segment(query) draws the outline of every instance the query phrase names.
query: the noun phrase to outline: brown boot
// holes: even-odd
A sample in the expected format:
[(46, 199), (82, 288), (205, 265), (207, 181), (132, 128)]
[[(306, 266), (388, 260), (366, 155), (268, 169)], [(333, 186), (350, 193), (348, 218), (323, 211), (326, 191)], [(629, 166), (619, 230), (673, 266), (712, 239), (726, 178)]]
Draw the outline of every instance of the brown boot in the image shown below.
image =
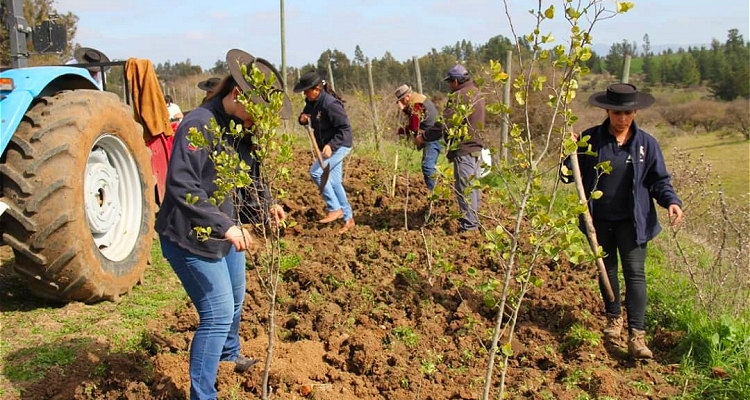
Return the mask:
[(350, 219), (346, 221), (344, 225), (338, 232), (339, 234), (343, 234), (356, 225), (354, 220), (355, 219), (351, 218)]
[(611, 314), (607, 313), (607, 326), (603, 329), (604, 338), (607, 340), (616, 340), (620, 338), (621, 333), (623, 326), (623, 317), (620, 315)]
[(320, 223), (324, 223), (324, 224), (333, 222), (343, 217), (343, 211), (344, 210), (340, 209), (338, 210), (332, 211), (327, 214), (327, 216), (320, 220), (319, 221)]
[(638, 359), (645, 359), (652, 358), (652, 351), (646, 346), (645, 337), (645, 331), (639, 330), (631, 329), (629, 333), (628, 344), (628, 351), (631, 357)]

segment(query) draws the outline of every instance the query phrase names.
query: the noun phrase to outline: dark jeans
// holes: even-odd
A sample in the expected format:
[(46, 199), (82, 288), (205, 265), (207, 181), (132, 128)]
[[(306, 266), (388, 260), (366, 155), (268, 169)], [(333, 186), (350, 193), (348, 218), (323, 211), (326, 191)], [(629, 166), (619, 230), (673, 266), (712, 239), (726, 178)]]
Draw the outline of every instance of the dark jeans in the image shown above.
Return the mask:
[(632, 220), (618, 221), (617, 222), (598, 220), (594, 222), (599, 244), (607, 255), (604, 260), (610, 284), (616, 299), (612, 303), (607, 298), (605, 289), (600, 279), (599, 284), (607, 314), (621, 315), (620, 290), (618, 275), (618, 253), (622, 264), (625, 283), (625, 303), (627, 311), (628, 329), (644, 330), (645, 309), (647, 302), (647, 292), (645, 274), (645, 261), (647, 250), (647, 245), (637, 245), (635, 241), (635, 228)]
[(428, 191), (432, 192), (436, 184), (434, 176), (435, 172), (435, 166), (439, 156), (442, 151), (442, 143), (438, 140), (434, 141), (425, 142), (422, 151), (422, 163), (421, 165), (425, 183), (427, 187)]
[(477, 230), (479, 226), (478, 215), (478, 211), (480, 206), (481, 194), (477, 189), (471, 190), (467, 195), (466, 191), (470, 186), (474, 177), (478, 179), (480, 172), (480, 165), (478, 157), (470, 155), (465, 156), (458, 156), (453, 159), (454, 167), (455, 189), (460, 209), (463, 216), (459, 222), (460, 226), (458, 230), (463, 231)]

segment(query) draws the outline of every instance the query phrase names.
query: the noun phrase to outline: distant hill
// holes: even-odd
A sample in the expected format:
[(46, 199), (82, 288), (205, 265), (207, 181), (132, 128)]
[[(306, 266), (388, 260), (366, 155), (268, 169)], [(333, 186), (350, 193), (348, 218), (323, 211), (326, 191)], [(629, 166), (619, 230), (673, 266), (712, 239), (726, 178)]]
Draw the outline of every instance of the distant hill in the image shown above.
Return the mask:
[[(651, 46), (651, 50), (654, 54), (658, 54), (671, 48), (674, 52), (681, 48), (686, 50), (689, 47), (699, 47), (704, 46), (709, 49), (711, 43), (704, 43), (702, 44), (676, 44), (654, 45)], [(592, 45), (592, 49), (600, 56), (605, 56), (608, 54), (612, 44), (602, 44), (600, 43)], [(637, 40), (639, 55), (642, 50), (642, 42)]]

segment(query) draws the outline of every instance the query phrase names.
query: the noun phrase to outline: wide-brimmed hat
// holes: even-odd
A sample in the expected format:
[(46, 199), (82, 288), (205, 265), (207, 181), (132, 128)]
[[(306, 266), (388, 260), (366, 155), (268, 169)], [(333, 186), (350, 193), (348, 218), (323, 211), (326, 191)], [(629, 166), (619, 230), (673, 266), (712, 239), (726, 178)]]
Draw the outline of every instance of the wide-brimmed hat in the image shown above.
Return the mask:
[[(73, 55), (75, 59), (79, 64), (96, 63), (105, 63), (110, 62), (110, 59), (102, 52), (96, 49), (87, 47), (82, 47), (75, 50)], [(89, 67), (88, 70), (97, 72), (101, 70), (103, 67)], [(106, 72), (111, 68), (107, 66), (102, 69)]]
[(408, 85), (404, 84), (400, 86), (399, 86), (394, 93), (396, 97), (396, 102), (398, 102), (405, 96), (411, 93), (412, 93), (412, 88)]
[(593, 106), (609, 110), (624, 111), (643, 109), (648, 107), (653, 104), (655, 100), (653, 96), (647, 93), (639, 92), (633, 84), (620, 83), (609, 85), (606, 91), (599, 92), (592, 94), (589, 98), (589, 103)]
[[(268, 78), (269, 74), (275, 76), (274, 87), (283, 93), (283, 104), (281, 112), (281, 118), (286, 119), (291, 118), (291, 102), (284, 92), (284, 84), (281, 75), (271, 63), (264, 59), (255, 57), (244, 51), (237, 49), (228, 50), (226, 57), (226, 61), (232, 77), (243, 92), (248, 92), (252, 89), (250, 83), (246, 81), (241, 70), (241, 66), (246, 65), (249, 72), (253, 66), (257, 67)], [(256, 103), (262, 103), (269, 104), (266, 100), (262, 98), (251, 96), (250, 99)]]
[(456, 79), (467, 78), (469, 77), (469, 72), (465, 67), (460, 64), (457, 64), (451, 68), (448, 72), (444, 78), (444, 82), (445, 81)]
[(322, 78), (313, 70), (311, 70), (302, 75), (297, 83), (294, 87), (293, 90), (294, 93), (298, 93), (312, 88), (316, 86), (322, 82)]
[(199, 82), (197, 85), (198, 88), (204, 91), (208, 91), (214, 89), (220, 84), (221, 80), (222, 79), (215, 77), (213, 77), (206, 80)]

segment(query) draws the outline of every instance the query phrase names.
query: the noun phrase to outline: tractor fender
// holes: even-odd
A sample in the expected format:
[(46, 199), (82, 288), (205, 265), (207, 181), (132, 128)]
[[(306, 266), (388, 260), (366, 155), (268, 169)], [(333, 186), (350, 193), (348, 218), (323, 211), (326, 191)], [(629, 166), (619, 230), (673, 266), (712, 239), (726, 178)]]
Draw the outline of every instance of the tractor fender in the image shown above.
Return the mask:
[(5, 70), (0, 73), (0, 78), (12, 78), (15, 86), (11, 92), (4, 91), (0, 92), (0, 155), (5, 153), (6, 148), (18, 126), (35, 99), (39, 97), (50, 96), (62, 90), (88, 89), (99, 90), (87, 69), (75, 67), (55, 66), (43, 66)]

